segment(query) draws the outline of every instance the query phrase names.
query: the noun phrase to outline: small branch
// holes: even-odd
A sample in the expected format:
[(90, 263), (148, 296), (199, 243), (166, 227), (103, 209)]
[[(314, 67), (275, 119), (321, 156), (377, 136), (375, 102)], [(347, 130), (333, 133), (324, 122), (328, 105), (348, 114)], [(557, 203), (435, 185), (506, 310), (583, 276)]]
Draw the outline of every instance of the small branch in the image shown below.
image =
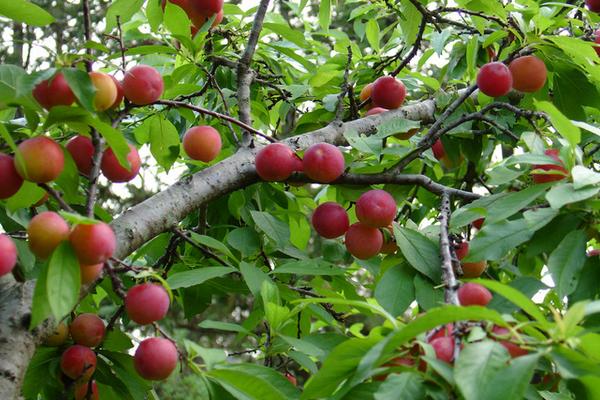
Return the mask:
[[(85, 41), (88, 42), (91, 40), (91, 24), (89, 4), (89, 0), (82, 0), (83, 15), (84, 35)], [(88, 46), (86, 49), (86, 54), (91, 57), (87, 60), (85, 62), (87, 72), (92, 72), (91, 48)]]
[(335, 118), (334, 122), (339, 122), (343, 121), (344, 103), (344, 99), (348, 91), (349, 85), (348, 81), (349, 77), (349, 72), (352, 61), (352, 51), (350, 46), (348, 46), (347, 51), (348, 51), (347, 58), (347, 62), (345, 67), (343, 81), (340, 94), (338, 96), (338, 102), (336, 108)]
[(88, 196), (86, 206), (86, 215), (92, 219), (94, 215), (94, 208), (97, 196), (97, 187), (100, 170), (101, 159), (102, 157), (103, 142), (102, 138), (95, 129), (91, 129), (92, 142), (94, 147), (94, 153), (92, 159), (92, 168), (89, 177), (89, 183)]
[[(352, 174), (346, 173), (330, 184), (370, 185), (375, 184), (417, 185), (420, 186), (433, 193), (439, 195), (446, 193), (467, 200), (474, 200), (482, 197), (474, 193), (447, 187), (436, 182), (425, 175), (415, 174), (398, 174), (387, 172), (377, 174)], [(292, 182), (298, 182), (315, 183), (303, 174), (296, 173), (288, 180)]]
[(260, 351), (260, 347), (257, 347), (257, 348), (240, 351), (236, 352), (232, 352), (227, 354), (228, 357), (241, 355), (248, 354)]
[(451, 212), (450, 203), (450, 194), (447, 192), (443, 192), (442, 195), (439, 219), (440, 223), (440, 251), (442, 264), (441, 264), (445, 289), (445, 302), (454, 305), (459, 305), (457, 294), (457, 291), (459, 286), (454, 273), (454, 269), (450, 246), (449, 231), (449, 224)]
[(113, 315), (110, 320), (106, 327), (107, 332), (113, 329), (115, 325), (117, 320), (118, 320), (125, 310), (125, 306), (121, 305)]
[(176, 107), (187, 108), (189, 109), (205, 115), (209, 115), (232, 123), (240, 127), (246, 131), (252, 133), (265, 139), (270, 142), (276, 142), (272, 137), (266, 135), (247, 124), (230, 116), (200, 107), (189, 104), (182, 102), (170, 100), (159, 100), (153, 104), (165, 105), (171, 107)]
[(118, 38), (122, 64), (122, 70), (124, 74), (126, 70), (125, 49), (123, 39), (120, 15), (117, 15), (116, 18), (117, 27), (118, 31)]
[(427, 20), (423, 15), (415, 41), (410, 51), (404, 58), (400, 64), (390, 75), (394, 77), (400, 73), (404, 67), (406, 67), (415, 56), (420, 48), (423, 37), (427, 23)]
[(45, 183), (41, 183), (43, 184), (38, 184), (38, 186), (45, 190), (45, 191), (57, 201), (62, 209), (69, 212), (74, 213), (76, 212), (66, 203), (62, 197), (61, 193), (56, 190), (52, 188), (47, 184)]
[[(269, 0), (261, 0), (257, 11), (255, 17), (245, 50), (238, 64), (237, 75), (237, 82), (238, 88), (237, 92), (238, 98), (238, 104), (240, 121), (247, 125), (252, 125), (250, 101), (250, 86), (252, 82), (252, 74), (250, 70), (250, 65), (253, 55), (254, 55), (269, 3)], [(242, 143), (244, 146), (248, 146), (252, 140), (249, 134), (252, 131), (243, 132)]]
[(110, 277), (113, 289), (118, 296), (125, 299), (126, 293), (123, 284), (116, 272), (113, 268), (111, 260), (104, 263), (104, 270), (106, 274)]
[(475, 16), (495, 22), (505, 28), (509, 28), (509, 24), (497, 17), (485, 14), (481, 12), (464, 9), (456, 7), (446, 7), (435, 10), (434, 12), (439, 13), (453, 13), (466, 14), (471, 16)]

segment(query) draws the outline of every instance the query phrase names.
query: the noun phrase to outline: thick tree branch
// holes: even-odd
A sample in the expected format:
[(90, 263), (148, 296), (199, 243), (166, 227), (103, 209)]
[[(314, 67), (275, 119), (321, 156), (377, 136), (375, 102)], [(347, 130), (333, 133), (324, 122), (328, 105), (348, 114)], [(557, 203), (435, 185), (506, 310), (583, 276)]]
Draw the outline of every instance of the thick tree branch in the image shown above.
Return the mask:
[[(269, 4), (269, 0), (261, 0), (258, 8), (245, 50), (238, 64), (237, 79), (238, 91), (237, 89), (238, 100), (238, 104), (240, 121), (247, 125), (252, 125), (250, 101), (250, 86), (252, 82), (253, 76), (250, 70), (250, 64), (256, 48), (267, 10)], [(251, 141), (251, 137), (248, 132), (243, 132), (242, 144), (247, 147)]]

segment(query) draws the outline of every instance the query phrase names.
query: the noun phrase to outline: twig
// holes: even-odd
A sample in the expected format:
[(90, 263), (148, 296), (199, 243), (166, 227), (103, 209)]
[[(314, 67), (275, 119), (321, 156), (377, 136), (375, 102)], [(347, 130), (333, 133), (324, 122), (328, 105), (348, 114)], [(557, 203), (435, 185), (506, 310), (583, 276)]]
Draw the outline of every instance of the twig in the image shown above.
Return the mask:
[[(267, 10), (269, 4), (269, 0), (261, 0), (257, 11), (255, 17), (245, 50), (238, 64), (237, 75), (237, 82), (238, 88), (237, 92), (238, 100), (238, 105), (240, 121), (247, 125), (252, 125), (250, 101), (250, 86), (252, 82), (252, 75), (250, 71), (250, 64), (256, 48)], [(242, 138), (242, 146), (248, 146), (251, 142), (250, 131), (244, 131)]]
[[(348, 173), (344, 174), (339, 178), (330, 184), (368, 185), (378, 184), (415, 185), (421, 186), (432, 193), (439, 195), (446, 193), (467, 200), (474, 200), (480, 198), (478, 194), (448, 187), (440, 184), (434, 181), (426, 175), (416, 174), (398, 174), (387, 172), (377, 174), (352, 174)], [(296, 173), (288, 180), (292, 182), (303, 182), (310, 183), (315, 181), (309, 179), (305, 174)]]
[(122, 68), (123, 73), (125, 73), (126, 69), (125, 50), (123, 39), (121, 23), (120, 19), (120, 15), (116, 15), (116, 20), (118, 31), (118, 38), (119, 46), (121, 54)]
[(187, 108), (202, 114), (209, 115), (223, 120), (228, 121), (240, 127), (246, 131), (252, 133), (265, 139), (270, 142), (274, 142), (276, 140), (269, 136), (268, 136), (245, 123), (230, 116), (200, 107), (182, 102), (170, 100), (159, 100), (153, 104), (165, 105), (171, 107), (176, 107)]
[[(89, 4), (89, 0), (82, 0), (83, 15), (84, 33), (84, 37), (87, 43), (91, 40), (91, 24)], [(91, 47), (87, 46), (86, 49), (86, 54), (91, 57), (85, 61), (86, 68), (87, 72), (92, 72), (92, 63), (91, 56), (92, 54)]]
[(66, 203), (62, 197), (61, 193), (56, 190), (52, 188), (47, 184), (45, 183), (40, 183), (42, 184), (38, 184), (38, 186), (45, 190), (45, 191), (57, 201), (62, 209), (69, 212), (74, 213), (76, 212)]
[(408, 65), (417, 53), (421, 45), (421, 44), (427, 23), (427, 20), (423, 15), (415, 41), (410, 51), (404, 58), (400, 64), (390, 75), (395, 77), (407, 65)]
[(94, 210), (97, 194), (97, 186), (100, 173), (100, 167), (102, 155), (103, 142), (102, 138), (95, 129), (91, 129), (92, 142), (94, 147), (94, 153), (92, 159), (92, 167), (89, 176), (89, 183), (88, 196), (86, 206), (86, 214), (89, 218), (94, 216)]
[(344, 103), (344, 99), (348, 91), (349, 85), (348, 81), (349, 77), (349, 72), (352, 61), (352, 53), (351, 46), (348, 46), (347, 49), (348, 52), (347, 57), (347, 61), (344, 72), (343, 82), (341, 87), (341, 91), (338, 96), (338, 100), (336, 108), (335, 118), (335, 122), (343, 122)]
[(112, 330), (116, 323), (116, 322), (120, 317), (123, 313), (125, 309), (125, 305), (121, 305), (113, 315), (110, 320), (106, 327), (106, 331), (108, 332), (108, 331)]
[(442, 194), (439, 219), (440, 223), (440, 250), (442, 265), (443, 280), (445, 288), (445, 302), (454, 305), (458, 305), (459, 303), (457, 295), (458, 283), (455, 276), (453, 263), (450, 246), (449, 231), (449, 224), (451, 211), (450, 206), (450, 194), (444, 191)]
[(124, 299), (126, 295), (124, 287), (122, 282), (113, 268), (111, 260), (107, 260), (104, 264), (104, 270), (106, 274), (110, 277), (113, 289), (118, 296)]

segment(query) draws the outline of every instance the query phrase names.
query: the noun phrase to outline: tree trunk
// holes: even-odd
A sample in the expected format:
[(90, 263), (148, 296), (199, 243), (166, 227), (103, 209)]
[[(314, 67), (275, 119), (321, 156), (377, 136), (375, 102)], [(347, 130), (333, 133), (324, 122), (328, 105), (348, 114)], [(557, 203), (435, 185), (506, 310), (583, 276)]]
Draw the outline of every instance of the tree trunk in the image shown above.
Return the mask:
[[(132, 208), (116, 219), (111, 224), (116, 233), (118, 246), (115, 256), (119, 258), (125, 258), (150, 239), (174, 226), (191, 212), (207, 202), (258, 181), (253, 161), (258, 148), (253, 149), (242, 149), (230, 157), (173, 185)], [(20, 399), (20, 387), (28, 364), (37, 346), (48, 330), (47, 325), (28, 332), (32, 296), (35, 282), (29, 281), (24, 284), (17, 283), (10, 275), (0, 279), (0, 400)], [(324, 142), (340, 145), (345, 144), (344, 132), (351, 131), (361, 134), (373, 134), (380, 123), (400, 117), (408, 119), (429, 122), (434, 118), (435, 104), (433, 100), (427, 100), (394, 111), (337, 125), (329, 125), (313, 132), (290, 138), (284, 141), (293, 148), (304, 149), (315, 143)]]

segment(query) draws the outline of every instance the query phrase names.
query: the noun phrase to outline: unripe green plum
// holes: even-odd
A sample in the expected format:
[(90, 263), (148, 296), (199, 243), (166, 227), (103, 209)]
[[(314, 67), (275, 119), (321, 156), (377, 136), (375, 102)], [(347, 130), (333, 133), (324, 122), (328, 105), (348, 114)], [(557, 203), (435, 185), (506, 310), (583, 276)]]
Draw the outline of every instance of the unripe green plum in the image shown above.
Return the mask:
[(504, 64), (500, 62), (491, 62), (482, 66), (477, 75), (477, 84), (481, 92), (491, 97), (498, 97), (503, 96), (509, 93), (513, 84), (513, 79), (509, 68)]
[(146, 105), (159, 100), (162, 95), (164, 88), (164, 83), (162, 77), (158, 71), (152, 67), (145, 65), (138, 65), (129, 70), (125, 75), (122, 84), (125, 96), (131, 103), (138, 105)]
[[(95, 381), (91, 381), (77, 385), (75, 389), (75, 400), (99, 400), (99, 394), (97, 385)], [(88, 391), (90, 391), (90, 384), (91, 386), (91, 394), (89, 397), (85, 397), (88, 395)]]
[(298, 158), (293, 151), (286, 145), (282, 143), (271, 143), (259, 151), (255, 158), (255, 162), (256, 172), (262, 180), (269, 181), (283, 181), (289, 178), (294, 171), (298, 170)]
[(379, 253), (383, 244), (383, 235), (379, 229), (367, 226), (359, 222), (350, 226), (345, 236), (345, 245), (349, 253), (355, 257), (364, 260), (373, 257)]
[(183, 138), (183, 146), (184, 150), (189, 157), (194, 160), (199, 160), (205, 162), (209, 162), (215, 159), (221, 151), (222, 143), (221, 136), (217, 130), (210, 126), (196, 126), (189, 129), (185, 134)]
[(48, 110), (55, 106), (62, 105), (67, 106), (71, 105), (75, 101), (75, 97), (62, 73), (57, 73), (53, 78), (40, 82), (33, 90), (33, 96), (41, 106)]
[(88, 381), (91, 377), (95, 370), (97, 361), (95, 353), (87, 347), (79, 345), (73, 345), (66, 349), (61, 358), (60, 366), (63, 373), (71, 379), (81, 381)]
[(311, 221), (314, 228), (320, 236), (330, 239), (339, 237), (345, 234), (349, 227), (349, 219), (346, 210), (340, 205), (334, 202), (327, 202), (318, 206), (315, 210), (312, 216)]
[(72, 322), (69, 329), (71, 336), (75, 343), (88, 347), (95, 347), (101, 343), (105, 334), (105, 326), (103, 321), (97, 315), (89, 313), (85, 313), (77, 316)]
[(62, 173), (64, 166), (64, 155), (62, 149), (56, 142), (49, 138), (44, 136), (39, 136), (26, 140), (19, 144), (14, 161), (15, 167), (19, 175), (26, 180), (37, 183), (46, 183), (54, 180)]
[(376, 189), (363, 193), (356, 202), (356, 215), (359, 221), (365, 225), (377, 228), (382, 227), (386, 227), (392, 223), (397, 213), (397, 206), (395, 200), (387, 191)]
[(146, 325), (164, 318), (168, 311), (170, 303), (169, 295), (163, 286), (151, 283), (144, 283), (133, 287), (129, 289), (125, 298), (125, 309), (130, 319), (135, 322), (141, 325)]
[(16, 246), (10, 237), (4, 234), (0, 234), (0, 276), (6, 275), (11, 272), (16, 264), (17, 260), (17, 250)]
[(94, 145), (91, 139), (85, 136), (79, 135), (72, 138), (65, 146), (67, 150), (71, 155), (80, 173), (85, 176), (89, 176), (93, 166)]
[(45, 259), (49, 257), (60, 243), (68, 239), (69, 235), (69, 227), (67, 223), (58, 213), (47, 211), (39, 214), (32, 218), (27, 228), (29, 248), (38, 258)]
[(403, 83), (399, 80), (391, 76), (385, 76), (379, 78), (374, 82), (370, 96), (374, 106), (381, 107), (387, 109), (396, 109), (402, 105), (406, 96), (406, 89)]
[(8, 155), (0, 153), (0, 199), (6, 199), (17, 193), (23, 184), (23, 178), (18, 173), (15, 167), (13, 158)]
[(139, 375), (143, 378), (149, 380), (165, 380), (174, 371), (177, 365), (178, 355), (176, 347), (170, 340), (162, 338), (149, 338), (140, 343), (134, 355), (134, 366)]
[(461, 305), (466, 306), (475, 305), (486, 306), (492, 299), (492, 295), (488, 289), (481, 285), (474, 283), (469, 282), (461, 286), (458, 290), (458, 298)]
[(104, 111), (112, 107), (117, 99), (117, 94), (118, 94), (116, 85), (110, 75), (103, 73), (94, 71), (89, 73), (92, 83), (96, 90), (94, 97), (94, 106), (97, 111)]
[(101, 170), (103, 174), (110, 182), (121, 183), (130, 181), (136, 177), (139, 172), (141, 165), (141, 160), (138, 152), (136, 148), (129, 143), (130, 152), (127, 155), (127, 159), (130, 165), (129, 168), (122, 167), (116, 156), (111, 148), (106, 149), (101, 160)]
[(75, 226), (69, 237), (70, 242), (81, 264), (87, 265), (91, 265), (103, 263), (109, 259), (113, 254), (116, 248), (116, 237), (111, 227), (107, 223), (100, 222), (95, 224), (80, 224)]
[(518, 57), (509, 64), (509, 69), (511, 73), (513, 82), (513, 88), (520, 91), (529, 93), (537, 91), (543, 87), (546, 81), (547, 75), (547, 70), (543, 61), (535, 56), (529, 55), (526, 56)]
[(310, 147), (304, 154), (303, 161), (304, 173), (310, 178), (321, 183), (328, 183), (333, 181), (340, 177), (343, 173), (345, 168), (345, 163), (343, 155), (337, 147), (327, 143), (318, 143)]

